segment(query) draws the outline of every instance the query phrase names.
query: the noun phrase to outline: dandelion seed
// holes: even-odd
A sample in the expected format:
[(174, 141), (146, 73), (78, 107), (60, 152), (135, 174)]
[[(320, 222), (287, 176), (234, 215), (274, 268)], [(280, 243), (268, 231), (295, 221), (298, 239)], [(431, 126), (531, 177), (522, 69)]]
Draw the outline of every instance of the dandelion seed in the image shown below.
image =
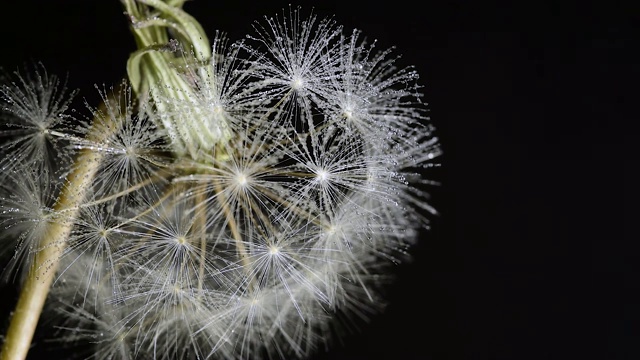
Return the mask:
[(331, 80), (339, 76), (338, 58), (335, 54), (339, 45), (334, 41), (339, 35), (342, 29), (332, 19), (319, 20), (312, 14), (307, 20), (301, 20), (301, 9), (289, 9), (288, 16), (266, 18), (266, 26), (256, 22), (254, 26), (257, 36), (250, 38), (256, 45), (248, 44), (242, 46), (251, 56), (252, 70), (260, 81), (258, 82), (270, 98), (283, 101), (283, 108), (289, 109), (293, 107), (309, 116), (312, 103), (318, 103), (332, 92)]
[(76, 92), (68, 93), (65, 87), (56, 76), (48, 74), (43, 65), (38, 63), (33, 69), (27, 68), (24, 74), (18, 71), (7, 77), (5, 84), (0, 84), (0, 138), (7, 139), (0, 144), (0, 149), (4, 154), (0, 162), (0, 166), (6, 170), (35, 167), (41, 171), (46, 171), (52, 174), (56, 174), (68, 166), (71, 154), (65, 146), (66, 140), (65, 132), (73, 132), (73, 127), (69, 126), (71, 118), (67, 111), (71, 101)]
[[(23, 278), (30, 267), (34, 265), (34, 259), (37, 253), (42, 250), (40, 243), (43, 238), (48, 235), (48, 224), (57, 221), (65, 221), (64, 217), (55, 213), (52, 208), (55, 202), (57, 194), (56, 189), (52, 186), (51, 175), (46, 171), (38, 172), (39, 169), (24, 170), (5, 172), (3, 181), (0, 185), (0, 225), (3, 241), (11, 241), (11, 246), (3, 249), (2, 254), (6, 259), (8, 249), (12, 249), (14, 253), (2, 271), (4, 281), (15, 280), (20, 273)], [(41, 268), (36, 271), (47, 272), (45, 268)]]

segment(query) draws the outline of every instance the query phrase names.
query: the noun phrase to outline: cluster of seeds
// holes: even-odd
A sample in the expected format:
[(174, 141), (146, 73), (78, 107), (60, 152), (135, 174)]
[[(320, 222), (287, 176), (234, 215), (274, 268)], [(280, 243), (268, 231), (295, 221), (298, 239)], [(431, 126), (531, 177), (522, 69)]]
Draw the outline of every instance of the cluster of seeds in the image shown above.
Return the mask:
[[(415, 242), (419, 228), (426, 226), (425, 212), (435, 212), (425, 201), (424, 187), (434, 183), (420, 176), (441, 152), (428, 120), (414, 69), (397, 67), (391, 50), (379, 51), (356, 31), (348, 35), (331, 20), (299, 19), (299, 11), (291, 11), (289, 19), (271, 18), (255, 26), (255, 34), (231, 45), (222, 34), (212, 39), (213, 56), (206, 62), (182, 52), (174, 66), (190, 90), (155, 86), (153, 96), (137, 96), (126, 86), (101, 92), (105, 100), (102, 108), (90, 108), (92, 122), (83, 121), (68, 110), (69, 98), (55, 78), (39, 67), (31, 77), (15, 74), (0, 89), (2, 111), (0, 197), (1, 241), (15, 249), (4, 274), (13, 278), (33, 265), (51, 223), (68, 224), (72, 229), (64, 243), (46, 244), (63, 248), (51, 297), (53, 311), (64, 316), (57, 339), (94, 343), (96, 359), (129, 358), (182, 359), (195, 358), (254, 359), (267, 355), (304, 357), (328, 340), (336, 316), (366, 318), (382, 306), (376, 290), (389, 279), (389, 265), (407, 259), (406, 249)], [(95, 174), (80, 203), (71, 210), (55, 207), (61, 193), (68, 191), (68, 178), (82, 157), (98, 162)]]

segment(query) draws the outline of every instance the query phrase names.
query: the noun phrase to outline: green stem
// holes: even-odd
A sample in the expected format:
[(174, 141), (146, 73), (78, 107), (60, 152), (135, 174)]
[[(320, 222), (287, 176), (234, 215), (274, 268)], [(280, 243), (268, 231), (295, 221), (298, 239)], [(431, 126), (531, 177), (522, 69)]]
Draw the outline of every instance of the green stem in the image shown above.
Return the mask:
[[(131, 19), (131, 31), (135, 38), (139, 50), (131, 54), (127, 63), (127, 72), (133, 88), (137, 95), (151, 96), (159, 114), (164, 114), (158, 119), (173, 141), (174, 149), (179, 155), (188, 154), (196, 158), (198, 150), (202, 144), (210, 145), (211, 139), (206, 135), (209, 131), (207, 118), (202, 114), (196, 114), (188, 124), (168, 114), (166, 102), (166, 98), (172, 98), (188, 104), (194, 101), (193, 89), (175, 67), (175, 63), (180, 61), (180, 53), (176, 54), (180, 49), (193, 51), (194, 60), (203, 63), (211, 59), (211, 49), (206, 35), (200, 24), (190, 15), (180, 8), (183, 1), (139, 0), (124, 0), (124, 6)], [(195, 70), (202, 79), (209, 78), (208, 67), (196, 66)], [(170, 41), (168, 29), (174, 30), (174, 39)]]

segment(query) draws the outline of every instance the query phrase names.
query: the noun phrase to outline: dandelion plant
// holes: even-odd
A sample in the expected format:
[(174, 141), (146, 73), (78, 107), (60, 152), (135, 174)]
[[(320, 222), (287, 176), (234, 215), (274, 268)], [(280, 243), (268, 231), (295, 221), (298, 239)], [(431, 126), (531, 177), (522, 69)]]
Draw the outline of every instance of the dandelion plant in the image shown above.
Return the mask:
[(92, 344), (92, 353), (80, 357), (95, 359), (257, 359), (267, 357), (304, 358), (328, 344), (337, 319), (368, 318), (381, 309), (380, 288), (390, 281), (389, 266), (408, 259), (408, 251), (433, 209), (426, 201), (426, 187), (435, 183), (422, 177), (440, 153), (414, 68), (402, 66), (394, 50), (380, 50), (357, 30), (348, 32), (330, 18), (324, 20), (293, 7), (276, 16), (254, 23), (251, 35), (234, 42), (218, 31), (209, 39), (198, 22), (182, 9), (182, 0), (121, 0), (138, 48), (122, 66), (129, 79), (113, 87), (98, 87), (103, 104), (70, 111), (73, 93), (40, 65), (6, 75), (0, 88), (1, 115), (0, 142), (0, 218), (2, 247), (14, 251), (4, 259), (3, 280), (18, 282), (22, 290), (5, 339), (1, 359), (25, 359), (40, 314), (54, 314), (56, 339), (68, 345)]

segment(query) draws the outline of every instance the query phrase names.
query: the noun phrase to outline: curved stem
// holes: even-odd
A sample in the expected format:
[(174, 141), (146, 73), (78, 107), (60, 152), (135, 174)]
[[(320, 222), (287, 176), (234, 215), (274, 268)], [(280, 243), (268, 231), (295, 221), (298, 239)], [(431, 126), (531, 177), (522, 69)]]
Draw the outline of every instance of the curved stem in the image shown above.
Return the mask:
[[(21, 360), (26, 358), (41, 313), (52, 283), (56, 275), (60, 257), (66, 247), (68, 238), (87, 190), (90, 186), (102, 160), (103, 153), (84, 149), (80, 153), (54, 208), (56, 214), (66, 213), (49, 224), (47, 230), (38, 247), (39, 251), (35, 255), (35, 260), (29, 271), (27, 278), (22, 288), (0, 355), (0, 360)], [(113, 133), (116, 129), (115, 124), (106, 124), (97, 120), (87, 138), (92, 141), (102, 141)]]

